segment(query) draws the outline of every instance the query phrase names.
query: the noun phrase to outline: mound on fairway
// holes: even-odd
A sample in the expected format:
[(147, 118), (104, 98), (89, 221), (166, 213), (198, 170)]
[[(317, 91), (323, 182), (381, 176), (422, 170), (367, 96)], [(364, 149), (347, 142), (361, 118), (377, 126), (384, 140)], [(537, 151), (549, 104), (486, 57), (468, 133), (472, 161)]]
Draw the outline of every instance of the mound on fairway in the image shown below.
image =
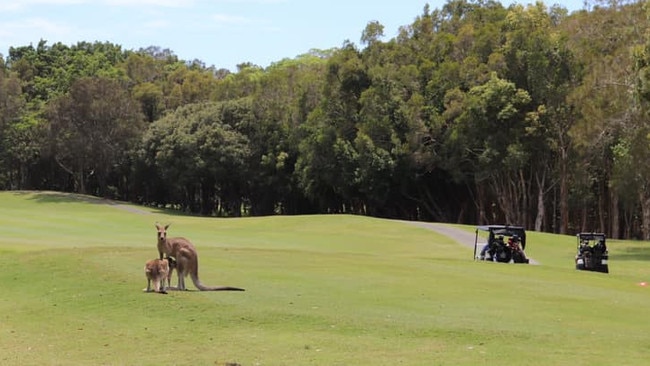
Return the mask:
[[(530, 255), (544, 264), (537, 266), (511, 266), (472, 262), (469, 248), (437, 232), (403, 222), (348, 215), (326, 215), (229, 219), (201, 218), (74, 195), (45, 192), (0, 192), (0, 220), (3, 230), (0, 240), (0, 315), (0, 365), (160, 365), (338, 365), (522, 365), (645, 365), (650, 355), (650, 324), (643, 309), (650, 300), (650, 288), (636, 285), (650, 278), (648, 243), (610, 241), (610, 275), (575, 271), (573, 264), (574, 237), (530, 232)], [(142, 268), (147, 260), (157, 257), (155, 222), (171, 223), (170, 235), (187, 237), (198, 247), (200, 280), (208, 284), (246, 287), (245, 293), (187, 291), (158, 296), (140, 291), (147, 285)], [(472, 232), (474, 227), (454, 225), (455, 229)]]

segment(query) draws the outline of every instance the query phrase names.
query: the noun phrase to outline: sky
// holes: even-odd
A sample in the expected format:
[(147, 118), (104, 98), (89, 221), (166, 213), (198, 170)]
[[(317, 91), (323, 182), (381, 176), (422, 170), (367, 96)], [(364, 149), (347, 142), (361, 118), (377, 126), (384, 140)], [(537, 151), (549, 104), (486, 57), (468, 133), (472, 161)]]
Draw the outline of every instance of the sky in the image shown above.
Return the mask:
[[(385, 41), (397, 36), (399, 27), (411, 24), (428, 2), (431, 10), (442, 8), (447, 0), (173, 0), (0, 0), (0, 54), (6, 57), (10, 47), (36, 45), (43, 39), (50, 45), (60, 42), (71, 46), (81, 41), (94, 42), (110, 42), (121, 46), (126, 51), (154, 46), (170, 50), (181, 59), (187, 61), (198, 60), (209, 66), (237, 71), (237, 64), (248, 62), (263, 67), (286, 58), (294, 58), (313, 49), (328, 49), (341, 46), (346, 40), (360, 46), (361, 32), (370, 21), (377, 21), (384, 26)], [(550, 1), (547, 5), (558, 3), (570, 11), (582, 9), (583, 0)], [(507, 6), (514, 1), (502, 1)], [(519, 1), (524, 5), (533, 1)]]

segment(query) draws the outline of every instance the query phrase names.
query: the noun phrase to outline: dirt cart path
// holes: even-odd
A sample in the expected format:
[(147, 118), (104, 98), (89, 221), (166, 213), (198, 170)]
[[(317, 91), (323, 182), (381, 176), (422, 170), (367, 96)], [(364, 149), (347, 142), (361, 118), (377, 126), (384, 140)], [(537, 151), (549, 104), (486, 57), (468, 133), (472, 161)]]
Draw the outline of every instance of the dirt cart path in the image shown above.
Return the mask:
[[(438, 223), (419, 222), (411, 221), (402, 221), (408, 224), (432, 230), (442, 235), (444, 235), (464, 246), (465, 246), (473, 250), (475, 242), (476, 237), (475, 233), (468, 232), (461, 229), (456, 228), (450, 225)], [(539, 262), (529, 257), (530, 263), (531, 264), (539, 265)]]
[(406, 223), (435, 231), (442, 235), (446, 236), (462, 245), (473, 249), (475, 241), (475, 233), (471, 233), (454, 227), (449, 225), (437, 223), (420, 222), (408, 221), (403, 221)]

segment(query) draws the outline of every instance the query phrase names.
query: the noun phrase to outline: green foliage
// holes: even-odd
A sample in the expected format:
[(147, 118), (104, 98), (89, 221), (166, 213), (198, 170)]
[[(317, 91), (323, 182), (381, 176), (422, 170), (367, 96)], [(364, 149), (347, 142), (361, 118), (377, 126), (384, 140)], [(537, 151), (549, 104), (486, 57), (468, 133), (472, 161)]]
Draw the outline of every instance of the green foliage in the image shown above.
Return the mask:
[(367, 24), (362, 34), (361, 39), (361, 43), (364, 44), (370, 45), (375, 42), (379, 41), (380, 38), (384, 36), (384, 26), (377, 21), (372, 21)]
[[(168, 199), (181, 203), (183, 208), (195, 210), (199, 206), (202, 213), (208, 215), (219, 209), (223, 210), (231, 215), (241, 215), (237, 207), (244, 192), (245, 194), (247, 170), (246, 165), (250, 152), (247, 138), (236, 130), (238, 125), (248, 123), (245, 119), (250, 117), (245, 115), (229, 114), (228, 103), (192, 104), (182, 107), (152, 124), (144, 138), (142, 154), (147, 163), (155, 166), (160, 175), (161, 183), (171, 195)], [(218, 196), (225, 205), (232, 205), (225, 208), (217, 208), (216, 203)]]
[(27, 168), (34, 158), (35, 152), (33, 148), (37, 139), (33, 134), (36, 123), (26, 123), (28, 117), (23, 115), (23, 110), (25, 106), (25, 102), (19, 79), (14, 73), (9, 72), (4, 68), (4, 64), (0, 63), (0, 108), (0, 166), (7, 167), (13, 167), (13, 169), (1, 169), (0, 176), (0, 188), (7, 189), (18, 187), (24, 182), (25, 176), (15, 176), (16, 166), (18, 171), (26, 172)]
[(46, 40), (41, 40), (35, 49), (32, 45), (20, 47), (9, 47), (8, 65), (20, 75), (28, 100), (35, 99), (46, 101), (53, 97), (66, 93), (75, 80), (84, 77), (91, 77), (100, 76), (114, 78), (120, 77), (121, 73), (117, 67), (118, 63), (124, 59), (126, 53), (121, 50), (121, 46), (106, 43), (94, 42), (96, 43), (80, 42), (72, 46), (68, 46), (58, 42), (49, 47)]
[[(467, 169), (473, 171), (479, 181), (490, 179), (509, 170), (518, 170), (527, 159), (520, 159), (510, 153), (518, 151), (514, 146), (525, 140), (526, 105), (532, 101), (525, 90), (517, 89), (513, 83), (499, 78), (494, 74), (486, 84), (472, 88), (466, 95), (459, 96), (461, 100), (459, 108), (462, 112), (456, 117), (450, 143), (458, 147), (466, 156), (466, 160), (471, 164)], [(506, 160), (517, 165), (506, 164)]]
[[(597, 228), (617, 236), (650, 236), (650, 196), (646, 197), (645, 170), (635, 180), (629, 180), (631, 162), (647, 160), (647, 15), (641, 2), (604, 3), (572, 13), (557, 5), (548, 7), (542, 3), (505, 5), (495, 1), (450, 0), (435, 10), (428, 5), (393, 38), (387, 40), (380, 20), (369, 21), (360, 35), (362, 48), (347, 40), (338, 48), (311, 51), (293, 58), (281, 59), (265, 68), (244, 61), (233, 71), (206, 66), (201, 60), (182, 61), (169, 50), (153, 46), (129, 52), (112, 43), (47, 44), (12, 47), (0, 73), (0, 187), (14, 189), (50, 189), (92, 193), (153, 205), (166, 205), (194, 213), (225, 216), (344, 212), (384, 217), (474, 223), (510, 221), (540, 230), (567, 233), (578, 228)], [(96, 89), (89, 80), (103, 80)], [(640, 206), (631, 197), (642, 197)]]
[(59, 166), (74, 177), (78, 192), (86, 193), (90, 175), (96, 175), (98, 187), (97, 193), (102, 196), (107, 195), (107, 178), (114, 166), (119, 163), (121, 158), (134, 144), (142, 129), (142, 115), (128, 93), (120, 83), (113, 79), (97, 78), (83, 78), (74, 82), (69, 93), (52, 101), (48, 112), (50, 153)]
[(142, 110), (148, 122), (153, 122), (160, 118), (164, 109), (164, 95), (161, 87), (155, 84), (147, 82), (148, 83), (142, 83), (135, 86), (132, 91), (134, 99), (138, 100), (142, 106)]

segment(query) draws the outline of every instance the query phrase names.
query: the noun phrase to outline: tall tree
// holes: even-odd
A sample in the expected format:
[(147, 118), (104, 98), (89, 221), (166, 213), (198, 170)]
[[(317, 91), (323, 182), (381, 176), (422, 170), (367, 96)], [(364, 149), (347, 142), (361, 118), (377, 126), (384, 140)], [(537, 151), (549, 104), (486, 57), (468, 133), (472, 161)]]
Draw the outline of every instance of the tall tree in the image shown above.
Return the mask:
[[(632, 162), (646, 161), (650, 160), (650, 29), (645, 33), (645, 43), (634, 48), (633, 52), (634, 70), (633, 97), (630, 110), (630, 117), (625, 126), (623, 138), (625, 143), (618, 145), (627, 148), (618, 150), (619, 154), (617, 156), (622, 163), (623, 169), (619, 169), (619, 174), (623, 175), (622, 180), (631, 174), (634, 182), (637, 183), (637, 195), (641, 210), (641, 228), (643, 240), (650, 240), (650, 168), (643, 164), (636, 164)], [(646, 8), (646, 19), (650, 21), (650, 8)]]
[[(466, 95), (461, 97), (462, 112), (455, 118), (454, 125), (449, 131), (448, 142), (460, 158), (456, 166), (448, 166), (447, 169), (461, 169), (460, 175), (472, 175), (476, 189), (481, 194), (477, 198), (479, 207), (486, 207), (489, 203), (487, 193), (492, 193), (496, 204), (507, 223), (517, 224), (525, 221), (527, 194), (527, 167), (531, 158), (525, 148), (526, 130), (529, 120), (527, 113), (531, 99), (527, 92), (516, 88), (514, 84), (499, 78), (494, 73), (490, 80), (483, 85), (472, 88)], [(494, 221), (489, 217), (479, 217), (479, 222)], [(462, 169), (467, 169), (468, 173), (463, 173)], [(484, 208), (478, 212), (485, 212)]]
[(242, 126), (241, 131), (249, 137), (252, 150), (250, 168), (257, 172), (251, 178), (251, 214), (294, 213), (298, 208), (310, 210), (301, 191), (297, 187), (294, 174), (296, 161), (298, 157), (298, 129), (307, 119), (310, 112), (317, 106), (321, 99), (324, 80), (321, 77), (325, 69), (327, 61), (312, 52), (298, 57), (293, 60), (285, 60), (272, 64), (259, 80), (260, 84), (251, 98), (245, 99), (251, 104), (256, 117), (249, 124)]
[(0, 187), (7, 189), (28, 189), (27, 178), (30, 164), (33, 164), (38, 155), (38, 148), (40, 141), (37, 135), (38, 131), (38, 122), (24, 115), (25, 102), (19, 79), (5, 68), (4, 62), (0, 58), (0, 168)]
[(529, 128), (526, 147), (530, 156), (536, 156), (531, 160), (533, 179), (536, 186), (536, 205), (531, 201), (530, 209), (536, 206), (537, 212), (534, 221), (534, 228), (541, 231), (546, 217), (546, 195), (550, 188), (559, 183), (560, 219), (559, 232), (566, 234), (569, 217), (568, 204), (569, 198), (570, 150), (572, 142), (568, 133), (577, 118), (575, 109), (568, 105), (567, 99), (570, 92), (579, 82), (581, 75), (580, 64), (576, 62), (565, 35), (554, 25), (566, 18), (566, 10), (555, 7), (549, 10), (541, 1), (527, 6), (515, 5), (510, 8), (507, 20), (504, 24), (504, 35), (505, 41), (499, 52), (504, 56), (502, 74), (514, 82), (517, 87), (526, 90), (531, 95), (531, 104), (538, 111)]
[(359, 199), (358, 185), (355, 181), (355, 172), (357, 168), (357, 153), (354, 148), (353, 143), (357, 135), (361, 105), (360, 100), (362, 94), (370, 85), (370, 80), (360, 53), (353, 44), (346, 42), (341, 50), (328, 61), (322, 103), (311, 113), (301, 131), (305, 135), (300, 145), (300, 156), (297, 162), (296, 171), (299, 183), (309, 197), (318, 203), (322, 211), (345, 212), (357, 206), (354, 202)]
[(207, 215), (240, 216), (243, 200), (246, 196), (248, 170), (246, 165), (250, 154), (247, 138), (232, 126), (241, 122), (225, 116), (229, 106), (225, 104), (201, 103), (187, 105), (151, 124), (143, 140), (141, 155), (147, 164), (155, 166), (167, 193), (166, 202), (174, 205), (178, 205), (184, 210)]
[[(114, 165), (119, 163), (124, 154), (129, 151), (142, 131), (143, 125), (143, 117), (136, 103), (122, 84), (112, 79), (95, 77), (80, 79), (73, 83), (69, 94), (61, 96), (51, 103), (47, 115), (49, 124), (50, 154), (59, 166), (73, 177), (76, 191), (82, 193), (93, 193), (102, 196), (108, 193), (108, 175)], [(95, 183), (96, 187), (88, 187), (91, 182)]]
[(565, 22), (566, 34), (570, 35), (569, 46), (584, 65), (585, 74), (578, 85), (570, 92), (569, 102), (576, 110), (578, 119), (569, 132), (573, 142), (573, 150), (580, 166), (572, 183), (573, 188), (572, 201), (579, 203), (574, 211), (576, 217), (580, 217), (578, 228), (599, 229), (614, 237), (619, 237), (619, 206), (623, 205), (624, 211), (628, 216), (639, 207), (628, 207), (629, 203), (635, 206), (638, 199), (630, 201), (626, 198), (619, 200), (620, 193), (631, 188), (627, 183), (617, 187), (622, 181), (612, 176), (621, 173), (614, 165), (623, 162), (620, 156), (614, 160), (613, 151), (619, 154), (627, 149), (620, 149), (636, 138), (622, 135), (632, 131), (624, 127), (637, 119), (631, 98), (634, 94), (634, 69), (630, 46), (638, 43), (645, 27), (640, 2), (622, 6), (613, 2), (610, 6), (595, 7), (591, 12), (579, 12)]

